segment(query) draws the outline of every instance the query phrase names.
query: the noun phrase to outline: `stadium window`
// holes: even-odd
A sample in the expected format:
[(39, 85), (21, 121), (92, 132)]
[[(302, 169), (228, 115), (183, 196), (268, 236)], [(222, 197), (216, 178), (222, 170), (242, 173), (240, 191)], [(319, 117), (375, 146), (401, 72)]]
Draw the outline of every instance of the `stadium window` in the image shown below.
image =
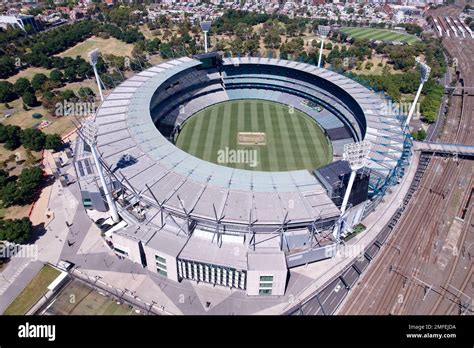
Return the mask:
[(272, 288), (273, 284), (271, 283), (260, 283), (260, 288)]
[(155, 256), (156, 260), (161, 263), (166, 264), (166, 259), (160, 256), (156, 255)]
[(167, 276), (167, 272), (166, 259), (158, 255), (155, 255), (156, 261), (156, 265), (158, 274), (165, 276)]
[(273, 276), (260, 276), (260, 282), (273, 282)]
[(167, 272), (159, 268), (157, 268), (157, 273), (163, 276), (167, 277)]
[(116, 252), (125, 256), (128, 256), (128, 252), (126, 252), (116, 247), (114, 247), (114, 249)]

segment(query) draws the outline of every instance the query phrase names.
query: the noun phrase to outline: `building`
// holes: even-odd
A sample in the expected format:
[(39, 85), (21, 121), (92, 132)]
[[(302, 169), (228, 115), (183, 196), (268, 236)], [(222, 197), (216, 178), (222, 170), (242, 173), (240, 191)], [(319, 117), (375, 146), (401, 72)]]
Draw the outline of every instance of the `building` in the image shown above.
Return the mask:
[(42, 29), (40, 23), (35, 20), (34, 16), (24, 15), (18, 15), (16, 16), (0, 16), (0, 27), (5, 30), (11, 27), (17, 27), (25, 31), (30, 26), (35, 31), (39, 31)]
[[(347, 185), (347, 168), (337, 159), (342, 156), (344, 145), (355, 141), (370, 140), (372, 147), (367, 165), (371, 173), (359, 175), (351, 202), (359, 208), (351, 218), (351, 224), (356, 223), (380, 202), (388, 187), (395, 185), (402, 175), (410, 151), (406, 149), (407, 136), (399, 119), (382, 108), (380, 97), (350, 79), (331, 71), (303, 63), (255, 57), (221, 59), (216, 53), (191, 58), (185, 57), (168, 61), (135, 75), (113, 90), (97, 111), (96, 116), (98, 150), (109, 174), (120, 215), (127, 223), (127, 227), (110, 234), (109, 244), (119, 256), (128, 258), (154, 272), (173, 281), (190, 281), (243, 290), (250, 296), (276, 296), (284, 294), (290, 268), (329, 258), (337, 242), (332, 236), (333, 227), (341, 213), (328, 190), (335, 190)], [(249, 98), (267, 100), (293, 106), (315, 120), (325, 131), (332, 146), (337, 169), (331, 170), (332, 179), (326, 181), (305, 170), (281, 172), (253, 172), (225, 167), (196, 158), (177, 148), (171, 140), (173, 131), (190, 117), (207, 106), (229, 100)]]

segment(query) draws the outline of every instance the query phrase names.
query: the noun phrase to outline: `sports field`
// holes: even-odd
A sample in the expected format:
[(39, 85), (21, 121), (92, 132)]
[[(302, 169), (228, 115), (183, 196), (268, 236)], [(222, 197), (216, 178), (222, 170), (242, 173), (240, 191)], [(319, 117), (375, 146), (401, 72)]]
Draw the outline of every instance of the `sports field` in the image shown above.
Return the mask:
[(330, 163), (332, 159), (332, 146), (319, 125), (308, 116), (296, 110), (291, 110), (288, 106), (274, 102), (259, 100), (235, 100), (216, 104), (204, 109), (194, 115), (184, 124), (176, 142), (177, 146), (190, 154), (207, 161), (234, 168), (263, 171), (286, 171), (302, 169), (310, 170)]
[(115, 300), (110, 297), (101, 294), (86, 284), (76, 279), (75, 279), (63, 289), (56, 299), (52, 302), (47, 311), (47, 315), (136, 315), (137, 313), (132, 308), (125, 304), (117, 304)]
[(356, 39), (363, 39), (363, 38), (376, 40), (389, 41), (397, 41), (401, 42), (414, 43), (419, 40), (416, 36), (409, 34), (382, 29), (372, 28), (349, 27), (345, 28), (342, 28), (341, 31)]

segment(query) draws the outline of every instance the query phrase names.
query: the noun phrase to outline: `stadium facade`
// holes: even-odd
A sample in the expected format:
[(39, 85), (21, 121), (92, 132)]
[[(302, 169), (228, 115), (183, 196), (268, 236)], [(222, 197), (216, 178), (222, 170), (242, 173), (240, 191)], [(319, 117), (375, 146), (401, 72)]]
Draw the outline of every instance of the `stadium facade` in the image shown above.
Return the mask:
[[(127, 226), (110, 234), (109, 243), (118, 255), (124, 256), (165, 277), (178, 282), (184, 279), (244, 290), (249, 295), (284, 295), (289, 268), (331, 257), (338, 242), (332, 235), (334, 224), (341, 219), (339, 206), (347, 179), (348, 166), (340, 163), (344, 145), (355, 141), (370, 140), (372, 146), (367, 167), (358, 175), (356, 193), (350, 198), (351, 209), (342, 217), (348, 229), (373, 209), (388, 188), (399, 180), (410, 153), (402, 120), (388, 112), (383, 99), (359, 84), (337, 73), (308, 64), (291, 61), (252, 57), (223, 59), (215, 53), (186, 57), (165, 62), (137, 74), (114, 89), (98, 109), (95, 121), (98, 127), (97, 146), (111, 182), (121, 218), (127, 222)], [(182, 123), (197, 112), (210, 105), (235, 99), (260, 99), (278, 102), (298, 109), (316, 121), (325, 131), (332, 144), (335, 163), (315, 171), (263, 172), (229, 168), (196, 158), (176, 147), (173, 140)], [(321, 105), (319, 111), (310, 105)]]

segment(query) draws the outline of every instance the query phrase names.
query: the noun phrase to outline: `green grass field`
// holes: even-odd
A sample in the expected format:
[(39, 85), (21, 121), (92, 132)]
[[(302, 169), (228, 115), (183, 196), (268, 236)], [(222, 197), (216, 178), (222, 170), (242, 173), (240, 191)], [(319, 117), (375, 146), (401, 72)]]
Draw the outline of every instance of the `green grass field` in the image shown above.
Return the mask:
[(74, 280), (64, 288), (49, 308), (47, 312), (51, 315), (136, 315), (135, 311), (127, 305), (123, 304), (117, 304), (116, 301), (109, 297), (100, 294), (86, 284), (78, 280)]
[(342, 28), (341, 31), (356, 39), (369, 39), (387, 41), (395, 41), (406, 42), (410, 44), (418, 41), (419, 40), (416, 36), (409, 34), (382, 29), (372, 28), (348, 27), (346, 28)]
[(59, 276), (60, 272), (50, 266), (45, 265), (35, 277), (31, 281), (14, 301), (10, 305), (3, 314), (6, 315), (25, 315), (28, 311), (43, 295), (47, 293), (47, 287)]
[[(332, 159), (332, 146), (319, 125), (308, 116), (296, 110), (290, 113), (289, 107), (278, 103), (260, 100), (239, 100), (220, 103), (204, 109), (192, 116), (184, 125), (176, 141), (176, 145), (183, 150), (201, 159), (234, 168), (263, 171), (286, 171), (302, 169), (310, 170), (330, 163)], [(245, 145), (239, 144), (238, 137), (239, 132), (260, 132), (265, 133), (265, 145)], [(256, 150), (243, 152), (254, 155), (232, 157), (232, 151), (237, 152), (241, 150)], [(228, 157), (223, 153), (231, 154)]]
[(70, 57), (74, 58), (78, 55), (87, 60), (88, 52), (96, 48), (98, 48), (102, 54), (111, 54), (121, 56), (129, 56), (130, 58), (133, 49), (133, 45), (125, 43), (119, 40), (112, 37), (107, 39), (103, 39), (95, 36), (81, 42), (57, 55), (63, 57)]

